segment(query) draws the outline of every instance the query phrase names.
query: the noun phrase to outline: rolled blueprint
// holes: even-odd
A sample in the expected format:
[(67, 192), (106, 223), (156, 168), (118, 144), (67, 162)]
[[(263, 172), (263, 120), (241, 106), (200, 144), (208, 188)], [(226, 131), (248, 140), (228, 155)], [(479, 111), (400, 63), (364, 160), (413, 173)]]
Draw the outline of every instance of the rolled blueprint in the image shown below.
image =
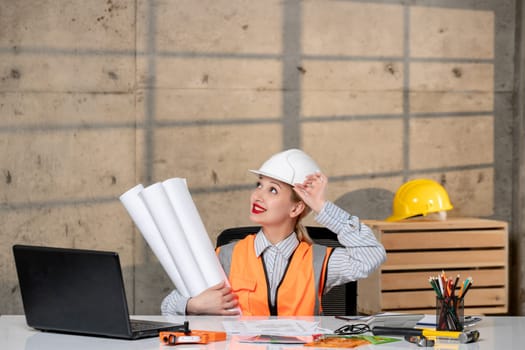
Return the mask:
[(143, 199), (147, 209), (152, 217), (163, 239), (180, 275), (189, 292), (190, 296), (195, 296), (199, 294), (207, 288), (207, 286), (203, 275), (198, 267), (197, 260), (191, 250), (183, 230), (162, 183), (156, 183), (143, 189), (138, 195)]
[(144, 188), (141, 183), (126, 192), (120, 196), (120, 200), (124, 206), (142, 235), (166, 272), (172, 282), (180, 293), (186, 297), (190, 296), (188, 289), (177, 269), (173, 259), (152, 217), (146, 207), (143, 201), (138, 195)]
[(167, 180), (162, 183), (164, 187), (182, 228), (194, 257), (198, 257), (198, 266), (205, 280), (208, 288), (223, 281), (229, 282), (218, 259), (210, 239), (196, 207), (193, 201), (187, 186), (186, 179), (180, 178), (173, 178)]

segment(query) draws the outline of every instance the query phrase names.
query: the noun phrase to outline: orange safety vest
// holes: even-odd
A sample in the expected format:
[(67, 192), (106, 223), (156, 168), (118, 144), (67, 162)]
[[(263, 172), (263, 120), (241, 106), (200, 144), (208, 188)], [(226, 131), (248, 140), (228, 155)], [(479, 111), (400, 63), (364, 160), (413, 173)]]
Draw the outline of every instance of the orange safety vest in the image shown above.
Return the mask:
[(275, 301), (276, 307), (272, 307), (270, 301), (270, 291), (262, 256), (257, 257), (255, 253), (254, 242), (256, 235), (252, 234), (239, 241), (227, 244), (217, 249), (220, 260), (228, 276), (233, 291), (238, 297), (240, 307), (243, 315), (268, 315), (291, 316), (318, 315), (322, 313), (321, 298), (323, 293), (328, 260), (333, 248), (300, 242), (290, 259), (288, 266), (277, 290)]

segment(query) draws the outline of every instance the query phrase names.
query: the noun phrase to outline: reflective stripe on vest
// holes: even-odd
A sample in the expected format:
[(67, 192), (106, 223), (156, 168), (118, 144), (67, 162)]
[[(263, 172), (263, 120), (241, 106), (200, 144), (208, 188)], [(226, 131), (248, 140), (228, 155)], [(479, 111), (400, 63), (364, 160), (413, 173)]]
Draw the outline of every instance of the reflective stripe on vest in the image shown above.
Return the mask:
[[(322, 309), (320, 301), (324, 288), (325, 271), (332, 248), (301, 242), (290, 259), (289, 265), (277, 290), (276, 300), (278, 315), (319, 315)], [(218, 255), (225, 272), (228, 276), (233, 290), (238, 296), (243, 315), (270, 315), (269, 299), (269, 290), (263, 265), (262, 258), (255, 255), (254, 242), (256, 235), (252, 234), (240, 241), (229, 243), (217, 249)]]

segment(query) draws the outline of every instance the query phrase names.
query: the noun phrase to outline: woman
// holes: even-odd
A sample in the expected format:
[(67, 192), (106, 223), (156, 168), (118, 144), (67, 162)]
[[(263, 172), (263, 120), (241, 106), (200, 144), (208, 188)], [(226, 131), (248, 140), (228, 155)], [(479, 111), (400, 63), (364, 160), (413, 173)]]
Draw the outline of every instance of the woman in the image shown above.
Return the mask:
[[(251, 209), (250, 220), (262, 227), (259, 231), (239, 241), (228, 244), (218, 249), (218, 256), (231, 284), (231, 288), (223, 282), (206, 290), (195, 297), (185, 298), (175, 290), (162, 301), (161, 309), (163, 314), (193, 314), (238, 315), (240, 309), (243, 315), (312, 315), (321, 313), (320, 298), (335, 286), (366, 277), (384, 261), (386, 256), (384, 248), (375, 238), (370, 229), (358, 219), (324, 198), (328, 179), (321, 173), (315, 161), (301, 150), (291, 149), (272, 156), (257, 170), (250, 170), (258, 176), (257, 186), (250, 196)], [(337, 234), (341, 248), (330, 248), (314, 244), (300, 221), (311, 211), (316, 213), (315, 220)]]

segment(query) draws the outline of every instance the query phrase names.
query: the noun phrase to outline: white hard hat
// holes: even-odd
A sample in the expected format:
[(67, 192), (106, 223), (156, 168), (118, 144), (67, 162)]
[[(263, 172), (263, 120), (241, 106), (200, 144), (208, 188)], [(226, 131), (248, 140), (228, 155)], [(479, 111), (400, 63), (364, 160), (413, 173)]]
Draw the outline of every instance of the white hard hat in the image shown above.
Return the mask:
[(319, 167), (315, 161), (312, 158), (302, 151), (298, 149), (290, 149), (274, 155), (265, 162), (263, 164), (258, 170), (250, 170), (250, 172), (260, 175), (266, 176), (283, 182), (293, 186), (296, 183), (303, 183), (307, 176), (320, 171)]

